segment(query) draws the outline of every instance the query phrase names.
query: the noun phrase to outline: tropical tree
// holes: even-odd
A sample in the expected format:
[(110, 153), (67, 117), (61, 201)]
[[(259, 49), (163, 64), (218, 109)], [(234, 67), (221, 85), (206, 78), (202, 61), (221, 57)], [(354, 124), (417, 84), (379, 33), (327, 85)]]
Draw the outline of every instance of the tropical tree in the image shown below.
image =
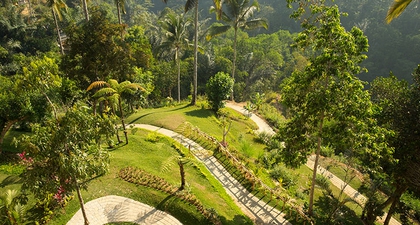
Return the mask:
[[(120, 83), (119, 84), (117, 80), (111, 79), (107, 82), (103, 81), (96, 81), (90, 84), (86, 91), (89, 91), (96, 88), (101, 88), (92, 96), (95, 98), (106, 96), (115, 96), (118, 100), (118, 104), (123, 131), (125, 136), (126, 144), (128, 144), (128, 136), (125, 124), (124, 117), (124, 113), (122, 105), (122, 93), (129, 93), (133, 94), (139, 89), (143, 91), (145, 90), (141, 85), (136, 83), (132, 83), (129, 81), (125, 81)], [(95, 107), (97, 106), (92, 106)]]
[(410, 86), (406, 81), (399, 80), (392, 74), (388, 78), (380, 77), (376, 78), (372, 83), (371, 90), (373, 102), (377, 105), (380, 110), (377, 116), (377, 120), (381, 126), (386, 127), (394, 132), (394, 135), (388, 138), (389, 144), (395, 149), (393, 155), (396, 160), (394, 163), (382, 162), (380, 166), (384, 169), (376, 174), (372, 174), (372, 179), (378, 179), (378, 177), (385, 177), (389, 182), (388, 191), (388, 198), (382, 202), (369, 198), (368, 203), (373, 203), (364, 208), (362, 218), (366, 224), (374, 224), (376, 216), (381, 215), (384, 210), (389, 206), (388, 214), (384, 222), (385, 225), (389, 224), (391, 217), (396, 211), (400, 203), (401, 196), (409, 189), (416, 190), (420, 187), (419, 178), (420, 171), (419, 162), (419, 151), (417, 147), (420, 143), (420, 137), (419, 133), (420, 127), (420, 108), (418, 103), (420, 99), (420, 79), (420, 65), (414, 72), (414, 85)]
[[(367, 57), (363, 54), (368, 50), (367, 38), (360, 29), (353, 27), (350, 32), (341, 26), (339, 9), (336, 5), (330, 6), (325, 5), (325, 1), (318, 1), (312, 4), (306, 1), (298, 1), (300, 7), (293, 16), (299, 18), (306, 15), (301, 24), (303, 30), (296, 39), (296, 46), (303, 48), (310, 48), (314, 53), (304, 71), (295, 71), (282, 85), (282, 92), (283, 102), (288, 109), (290, 117), (287, 122), (280, 130), (277, 138), (285, 142), (286, 147), (281, 150), (282, 161), (291, 167), (297, 167), (306, 162), (309, 156), (315, 148), (315, 157), (308, 209), (308, 214), (313, 216), (313, 207), (315, 184), (319, 155), (322, 146), (330, 146), (336, 149), (346, 149), (356, 155), (363, 152), (372, 152), (372, 142), (377, 140), (369, 135), (374, 131), (380, 130), (370, 118), (372, 110), (369, 95), (363, 88), (363, 83), (354, 75), (362, 72), (359, 64)], [(305, 12), (308, 8), (310, 12)]]
[[(186, 3), (184, 8), (185, 12), (187, 12), (194, 8), (194, 50), (193, 71), (193, 91), (192, 96), (191, 105), (195, 105), (197, 100), (197, 89), (198, 89), (197, 85), (198, 67), (198, 37), (199, 27), (198, 22), (199, 18), (198, 8), (199, 4), (199, 0), (186, 0)], [(217, 15), (221, 14), (222, 0), (213, 0)], [(162, 0), (166, 3), (167, 3), (167, 0)]]
[(67, 10), (67, 6), (65, 2), (62, 0), (48, 0), (47, 2), (47, 6), (52, 9), (51, 10), (56, 28), (57, 32), (58, 40), (62, 56), (63, 54), (64, 56), (64, 49), (61, 37), (60, 26), (59, 28), (58, 20), (62, 21), (62, 16), (61, 9), (63, 9)]
[[(213, 7), (210, 9), (218, 14), (217, 18), (221, 18), (227, 25), (221, 25), (217, 24), (210, 27), (208, 33), (206, 37), (208, 41), (213, 37), (221, 34), (226, 32), (233, 27), (234, 30), (233, 50), (232, 73), (232, 78), (235, 79), (236, 59), (237, 37), (238, 29), (242, 29), (249, 30), (258, 28), (263, 27), (266, 29), (268, 28), (267, 20), (259, 18), (252, 19), (254, 12), (259, 10), (259, 3), (255, 0), (251, 4), (250, 0), (228, 0), (224, 2), (227, 10), (220, 12), (217, 8)], [(231, 96), (231, 100), (234, 101), (233, 90)]]
[(114, 2), (117, 8), (117, 11), (119, 24), (122, 24), (121, 13), (125, 14), (126, 13), (125, 6), (125, 0), (114, 0)]
[(83, 216), (85, 220), (85, 224), (90, 224), (86, 215), (81, 189), (86, 188), (89, 181), (95, 177), (102, 175), (108, 171), (109, 155), (107, 151), (103, 150), (102, 145), (103, 136), (109, 137), (113, 129), (112, 122), (105, 118), (91, 114), (87, 107), (79, 106), (75, 106), (68, 110), (63, 117), (58, 120), (54, 119), (47, 120), (44, 124), (33, 124), (33, 131), (31, 135), (24, 135), (19, 142), (25, 148), (25, 156), (28, 160), (28, 165), (21, 176), (23, 183), (21, 188), (25, 191), (29, 190), (34, 194), (36, 198), (41, 200), (50, 199), (53, 195), (55, 200), (60, 201), (64, 199), (69, 192), (76, 191), (80, 204)]
[(392, 4), (387, 13), (386, 20), (387, 23), (389, 23), (394, 19), (400, 16), (401, 14), (412, 1), (413, 0), (394, 0), (393, 4)]
[(19, 81), (16, 77), (12, 77), (12, 78), (0, 76), (0, 156), (2, 153), (2, 146), (4, 138), (7, 132), (11, 129), (13, 125), (23, 121), (32, 119), (35, 117), (41, 117), (45, 115), (46, 109), (45, 105), (47, 104), (43, 96), (37, 91), (35, 89), (23, 88)]
[(181, 67), (180, 62), (180, 58), (181, 50), (187, 47), (189, 42), (188, 37), (188, 28), (190, 24), (190, 20), (185, 18), (184, 14), (177, 15), (172, 10), (168, 10), (168, 11), (161, 22), (161, 25), (165, 33), (166, 40), (161, 44), (160, 48), (166, 49), (170, 49), (174, 51), (174, 59), (177, 65), (177, 76), (178, 90), (177, 88), (178, 94), (178, 102), (180, 102), (181, 88), (181, 84), (180, 71)]

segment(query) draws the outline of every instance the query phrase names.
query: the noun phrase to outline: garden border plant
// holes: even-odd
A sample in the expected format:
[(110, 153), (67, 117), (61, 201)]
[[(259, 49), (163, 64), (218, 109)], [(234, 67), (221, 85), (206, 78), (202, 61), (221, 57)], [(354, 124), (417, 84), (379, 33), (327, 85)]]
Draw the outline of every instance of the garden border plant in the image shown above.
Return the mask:
[(166, 193), (176, 197), (196, 207), (199, 212), (207, 219), (216, 225), (222, 225), (221, 221), (219, 217), (214, 210), (205, 207), (201, 202), (195, 195), (186, 191), (179, 191), (179, 188), (172, 185), (162, 178), (148, 173), (142, 169), (131, 167), (127, 167), (120, 170), (118, 174), (119, 177), (124, 180), (131, 183), (148, 187), (165, 192)]

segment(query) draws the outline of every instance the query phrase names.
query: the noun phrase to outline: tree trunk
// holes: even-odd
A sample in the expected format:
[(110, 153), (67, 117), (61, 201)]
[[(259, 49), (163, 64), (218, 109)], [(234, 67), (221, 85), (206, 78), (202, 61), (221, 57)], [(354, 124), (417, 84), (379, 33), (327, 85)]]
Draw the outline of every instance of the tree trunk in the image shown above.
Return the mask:
[[(234, 30), (234, 36), (233, 51), (233, 55), (232, 72), (232, 77), (234, 81), (235, 78), (236, 62), (236, 55), (237, 51), (236, 53), (237, 41), (237, 29), (239, 28), (235, 27)], [(231, 101), (235, 102), (234, 101), (234, 93), (232, 88), (231, 97)]]
[(118, 100), (119, 102), (119, 106), (121, 117), (122, 124), (123, 130), (125, 136), (126, 144), (128, 144), (128, 136), (127, 131), (125, 126), (124, 117), (122, 105), (122, 101), (120, 96)]
[(82, 5), (86, 21), (89, 21), (89, 14), (86, 0), (82, 0)]
[(409, 185), (398, 185), (397, 189), (394, 192), (391, 197), (392, 199), (392, 203), (389, 210), (387, 214), (387, 216), (384, 222), (384, 225), (388, 225), (390, 221), (398, 203), (400, 198), (405, 191), (407, 190), (408, 186)]
[(120, 1), (117, 0), (116, 4), (117, 6), (117, 11), (119, 24), (122, 24), (121, 16)]
[(81, 208), (82, 214), (85, 221), (84, 222), (85, 225), (89, 225), (89, 223), (86, 213), (84, 206), (84, 202), (82, 197), (81, 192), (79, 185), (76, 180), (76, 189), (79, 200), (79, 201)]
[(61, 54), (64, 55), (64, 49), (62, 43), (61, 35), (60, 34), (60, 30), (56, 14), (54, 10), (55, 9), (51, 9), (53, 16), (54, 22), (56, 27), (58, 38), (58, 40), (60, 48)]
[(197, 83), (198, 63), (198, 19), (198, 0), (196, 2), (195, 9), (194, 28), (195, 29), (194, 36), (194, 60), (193, 65), (194, 69), (193, 73), (193, 91), (192, 96), (191, 105), (196, 105), (197, 97)]
[(313, 207), (314, 195), (316, 179), (318, 163), (321, 148), (322, 140), (322, 132), (325, 113), (326, 112), (322, 111), (320, 116), (320, 120), (318, 140), (316, 154), (313, 171), (312, 181), (310, 193), (310, 197), (309, 204), (308, 213), (311, 217), (313, 214)]
[(184, 190), (185, 186), (185, 173), (184, 166), (181, 159), (179, 159), (178, 164), (180, 168), (181, 184), (180, 188), (178, 189), (180, 190)]
[(180, 89), (181, 84), (180, 77), (180, 64), (179, 53), (179, 49), (177, 46), (175, 54), (175, 58), (177, 63), (177, 84), (178, 88), (177, 86), (178, 97), (177, 95), (178, 99), (178, 103), (180, 103), (181, 87)]

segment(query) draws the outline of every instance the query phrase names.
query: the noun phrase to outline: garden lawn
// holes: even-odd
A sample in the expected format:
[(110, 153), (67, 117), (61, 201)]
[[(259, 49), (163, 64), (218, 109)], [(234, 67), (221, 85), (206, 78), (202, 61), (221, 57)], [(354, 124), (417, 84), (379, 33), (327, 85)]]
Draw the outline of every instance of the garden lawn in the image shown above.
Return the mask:
[[(83, 192), (85, 202), (107, 195), (117, 195), (127, 197), (150, 205), (167, 212), (174, 216), (184, 224), (208, 224), (204, 217), (200, 215), (194, 207), (174, 197), (159, 191), (149, 188), (132, 184), (122, 180), (117, 175), (120, 169), (130, 166), (141, 168), (149, 173), (156, 175), (163, 178), (173, 185), (180, 186), (179, 166), (175, 163), (168, 172), (161, 172), (162, 165), (168, 162), (168, 158), (178, 154), (171, 146), (172, 140), (162, 136), (156, 136), (156, 134), (146, 131), (137, 129), (135, 133), (129, 135), (130, 145), (122, 145), (110, 151), (111, 158), (110, 171), (107, 175), (97, 178), (91, 181), (88, 191)], [(200, 163), (189, 165), (186, 166), (186, 172), (187, 190), (191, 191), (202, 202), (205, 207), (212, 208), (218, 213), (222, 220), (223, 224), (252, 224), (250, 220), (246, 217), (234, 203), (221, 186), (204, 168)], [(65, 224), (79, 208), (78, 199), (73, 199), (66, 208), (53, 219), (50, 224)], [(156, 142), (146, 141), (152, 136)]]
[[(127, 121), (134, 124), (139, 123), (150, 124), (174, 130), (183, 123), (187, 121), (196, 126), (202, 131), (215, 137), (219, 140), (222, 140), (222, 128), (218, 125), (218, 121), (214, 113), (210, 110), (195, 106), (179, 105), (181, 106), (170, 107), (155, 109), (144, 109), (130, 116)], [(255, 163), (259, 156), (264, 153), (265, 145), (256, 142), (252, 130), (257, 128), (253, 122), (240, 113), (228, 108), (231, 115), (235, 118), (227, 138), (231, 152), (233, 148), (240, 152), (249, 162), (245, 164), (250, 168), (270, 187), (274, 187), (274, 183), (268, 176), (266, 171), (262, 167)], [(287, 169), (288, 172), (294, 179), (295, 184), (287, 190), (290, 196), (302, 206), (309, 200), (308, 196), (312, 171), (304, 165), (297, 169)], [(342, 209), (347, 212), (346, 215), (349, 216), (349, 224), (362, 224), (358, 217), (361, 213), (361, 207), (352, 202), (347, 202)], [(329, 213), (331, 206), (327, 204), (332, 198), (323, 195), (322, 190), (318, 188), (315, 193), (315, 203), (320, 213)], [(336, 199), (341, 191), (332, 185), (330, 185), (333, 195)], [(257, 197), (263, 198), (269, 202), (269, 196), (258, 196), (261, 192), (256, 191)], [(343, 194), (340, 200), (348, 196)]]

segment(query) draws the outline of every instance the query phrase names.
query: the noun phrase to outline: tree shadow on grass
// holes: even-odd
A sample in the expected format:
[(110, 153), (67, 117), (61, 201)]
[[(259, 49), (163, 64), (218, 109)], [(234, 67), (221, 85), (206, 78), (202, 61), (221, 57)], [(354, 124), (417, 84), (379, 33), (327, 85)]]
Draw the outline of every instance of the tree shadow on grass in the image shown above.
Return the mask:
[(156, 209), (169, 213), (177, 219), (184, 224), (192, 224), (209, 225), (212, 223), (205, 218), (205, 217), (200, 214), (192, 213), (192, 212), (198, 210), (194, 207), (196, 206), (189, 205), (185, 202), (184, 202), (172, 194), (170, 195), (169, 195), (159, 203), (156, 207)]
[(185, 112), (186, 115), (189, 116), (201, 118), (207, 118), (211, 116), (212, 116), (212, 112), (211, 111), (207, 109), (201, 109), (203, 108), (198, 109), (198, 107), (196, 110)]
[(225, 217), (221, 216), (220, 217), (222, 224), (229, 225), (239, 225), (237, 224), (244, 225), (250, 225), (254, 224), (251, 219), (243, 215), (235, 215), (233, 219), (231, 220), (227, 220)]

